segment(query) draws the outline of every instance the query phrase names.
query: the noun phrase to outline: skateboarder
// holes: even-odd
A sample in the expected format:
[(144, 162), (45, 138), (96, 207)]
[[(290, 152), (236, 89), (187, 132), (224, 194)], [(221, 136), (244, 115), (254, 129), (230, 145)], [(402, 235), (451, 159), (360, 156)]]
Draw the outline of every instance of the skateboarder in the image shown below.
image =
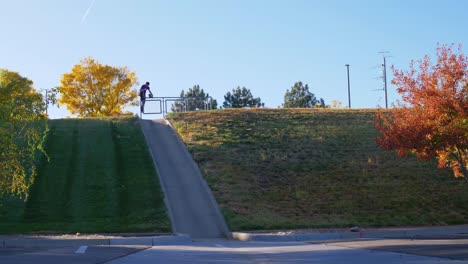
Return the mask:
[(151, 98), (153, 95), (151, 91), (149, 85), (151, 84), (148, 82), (145, 83), (147, 84), (142, 85), (139, 91), (140, 101), (140, 109), (143, 114), (144, 112), (144, 107), (146, 99), (146, 91), (149, 91), (150, 95)]

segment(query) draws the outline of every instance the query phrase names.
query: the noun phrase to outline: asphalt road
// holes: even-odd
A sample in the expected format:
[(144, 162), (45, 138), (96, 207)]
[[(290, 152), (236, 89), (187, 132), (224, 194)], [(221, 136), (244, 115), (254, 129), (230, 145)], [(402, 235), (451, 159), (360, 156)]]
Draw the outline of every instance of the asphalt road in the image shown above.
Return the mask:
[(385, 251), (401, 253), (424, 256), (429, 256), (447, 259), (468, 261), (468, 239), (417, 239), (413, 240), (403, 239), (386, 239), (384, 240), (379, 240), (359, 241), (335, 243), (329, 243), (328, 245), (358, 249), (363, 249), (379, 251)]
[(25, 248), (0, 248), (0, 264), (29, 263), (39, 264), (46, 263), (83, 263), (87, 264), (96, 263), (124, 264), (169, 263), (177, 264), (188, 263), (220, 263), (227, 264), (268, 263), (324, 263), (328, 264), (347, 263), (371, 263), (388, 264), (405, 263), (409, 264), (434, 263), (443, 264), (468, 263), (468, 250), (468, 240), (463, 239), (459, 240), (384, 240), (358, 241), (316, 244), (293, 242), (246, 242), (219, 240), (200, 241), (181, 245), (145, 247), (131, 246), (93, 246), (85, 248), (79, 247)]
[[(372, 263), (387, 264), (406, 263), (410, 264), (431, 263), (468, 263), (468, 262), (425, 256), (408, 254), (384, 250), (367, 249), (362, 243), (360, 248), (352, 247), (353, 243), (341, 244), (319, 244), (297, 243), (290, 242), (286, 243), (244, 242), (210, 241), (212, 242), (200, 242), (182, 246), (156, 246), (129, 256), (111, 261), (112, 264), (125, 264), (168, 263), (180, 264), (185, 263), (232, 263), (236, 264), (253, 263), (326, 263), (330, 264), (341, 263)], [(438, 243), (434, 241), (434, 250), (438, 247)], [(453, 244), (455, 248), (461, 244)], [(430, 248), (425, 253), (431, 253)], [(381, 242), (380, 247), (386, 244)], [(468, 256), (468, 250), (464, 253)], [(403, 244), (400, 249), (405, 248)]]
[(102, 246), (80, 247), (39, 247), (16, 248), (0, 248), (0, 264), (28, 264), (32, 263), (37, 264), (61, 264), (65, 263), (70, 264), (88, 264), (105, 263), (115, 259), (127, 256), (127, 255), (136, 253), (150, 247), (132, 246)]

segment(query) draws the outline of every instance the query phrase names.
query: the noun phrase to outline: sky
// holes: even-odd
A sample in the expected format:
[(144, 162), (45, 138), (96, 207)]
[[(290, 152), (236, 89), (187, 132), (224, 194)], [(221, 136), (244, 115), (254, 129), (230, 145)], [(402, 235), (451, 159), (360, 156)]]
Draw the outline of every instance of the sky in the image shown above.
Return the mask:
[[(452, 0), (441, 1), (399, 0), (385, 1), (305, 0), (112, 0), (0, 0), (0, 67), (17, 72), (33, 81), (37, 90), (59, 86), (61, 76), (86, 57), (92, 57), (101, 63), (116, 66), (126, 66), (137, 74), (140, 84), (149, 81), (155, 96), (179, 96), (182, 89), (186, 90), (197, 84), (222, 104), (225, 94), (238, 86), (249, 88), (255, 97), (260, 97), (267, 107), (281, 107), (285, 92), (298, 81), (308, 84), (311, 92), (328, 103), (336, 99), (347, 106), (348, 102), (346, 64), (350, 64), (351, 108), (373, 108), (385, 105), (382, 75), (382, 51), (386, 51), (387, 61), (388, 100), (390, 104), (399, 98), (395, 88), (390, 82), (392, 78), (391, 65), (398, 69), (408, 69), (410, 61), (421, 59), (428, 53), (433, 59), (438, 44), (468, 44), (468, 1)], [(63, 118), (71, 116), (65, 106), (49, 108), (50, 118)], [(137, 108), (131, 106), (128, 111), (137, 112)]]

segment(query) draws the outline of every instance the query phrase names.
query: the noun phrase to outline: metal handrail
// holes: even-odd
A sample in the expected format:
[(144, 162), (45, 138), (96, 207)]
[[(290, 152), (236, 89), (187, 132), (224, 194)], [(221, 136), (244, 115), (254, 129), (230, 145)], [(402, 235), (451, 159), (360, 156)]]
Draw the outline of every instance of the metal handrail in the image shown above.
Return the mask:
[[(141, 107), (140, 108), (140, 119), (142, 116), (142, 114), (161, 114), (165, 117), (169, 111), (168, 110), (168, 102), (172, 102), (174, 103), (178, 102), (182, 102), (184, 107), (185, 108), (181, 109), (183, 112), (187, 112), (187, 106), (188, 102), (195, 100), (199, 100), (203, 101), (204, 105), (204, 109), (202, 110), (211, 110), (212, 108), (212, 98), (211, 96), (209, 97), (147, 97), (145, 98), (145, 102), (155, 102), (153, 101), (159, 102), (159, 111), (155, 112), (148, 112), (142, 113), (141, 111)], [(141, 105), (141, 100), (140, 102), (140, 107)]]

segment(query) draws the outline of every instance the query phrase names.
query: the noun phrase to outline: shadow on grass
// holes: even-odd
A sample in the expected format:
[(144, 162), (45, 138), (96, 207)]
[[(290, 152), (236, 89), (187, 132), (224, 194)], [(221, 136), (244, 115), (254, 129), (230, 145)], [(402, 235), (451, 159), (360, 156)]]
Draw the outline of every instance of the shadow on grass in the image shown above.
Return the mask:
[(50, 162), (43, 158), (38, 167), (38, 175), (30, 193), (30, 198), (26, 203), (13, 199), (4, 199), (4, 206), (0, 213), (0, 233), (52, 232), (106, 232), (169, 231), (170, 229), (162, 194), (153, 163), (137, 119), (132, 117), (103, 119), (69, 119), (49, 121), (50, 130), (46, 144), (46, 151), (50, 157)]

